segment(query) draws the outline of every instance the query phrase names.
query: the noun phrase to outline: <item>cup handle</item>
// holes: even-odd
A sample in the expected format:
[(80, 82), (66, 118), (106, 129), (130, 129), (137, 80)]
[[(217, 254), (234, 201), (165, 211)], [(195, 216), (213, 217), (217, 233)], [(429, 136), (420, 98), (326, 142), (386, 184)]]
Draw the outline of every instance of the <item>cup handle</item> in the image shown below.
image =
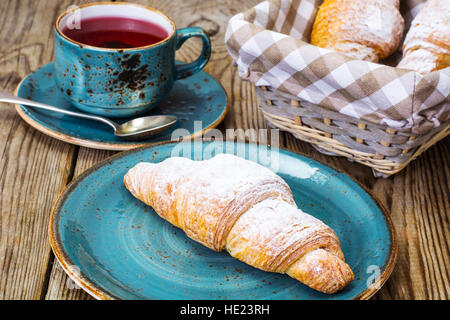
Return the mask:
[(202, 51), (198, 59), (191, 63), (180, 64), (176, 66), (175, 79), (177, 80), (189, 77), (203, 69), (209, 60), (211, 53), (211, 44), (210, 39), (208, 35), (202, 28), (198, 27), (188, 27), (176, 30), (176, 51), (180, 48), (186, 40), (192, 37), (201, 37), (203, 46)]

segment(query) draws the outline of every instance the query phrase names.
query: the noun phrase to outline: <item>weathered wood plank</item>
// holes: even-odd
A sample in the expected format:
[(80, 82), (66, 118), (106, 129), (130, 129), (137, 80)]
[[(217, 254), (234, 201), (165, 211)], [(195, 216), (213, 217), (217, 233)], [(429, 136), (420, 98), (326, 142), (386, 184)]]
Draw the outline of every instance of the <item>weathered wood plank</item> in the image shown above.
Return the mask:
[(378, 299), (450, 299), (449, 263), (450, 255), (449, 247), (450, 231), (449, 225), (450, 207), (449, 201), (450, 193), (449, 187), (450, 159), (450, 138), (446, 138), (431, 148), (409, 165), (406, 169), (387, 181), (379, 179), (373, 187), (373, 192), (385, 203), (391, 214), (398, 234), (399, 246), (397, 265), (390, 279), (377, 295)]
[[(0, 203), (1, 207), (0, 232), (0, 299), (92, 299), (85, 291), (75, 289), (50, 252), (47, 235), (48, 216), (53, 203), (67, 181), (113, 153), (76, 147), (54, 140), (39, 133), (22, 122), (10, 105), (0, 104), (2, 129), (0, 135)], [(299, 151), (349, 173), (374, 193), (391, 213), (399, 235), (399, 249), (397, 265), (391, 277), (374, 299), (450, 299), (449, 253), (449, 190), (450, 138), (445, 139), (430, 149), (399, 174), (388, 179), (375, 179), (370, 169), (343, 159), (322, 155), (310, 145), (295, 139), (289, 134), (280, 134), (281, 145), (295, 151)], [(174, 19), (179, 28), (194, 25), (202, 26), (209, 32), (213, 43), (213, 54), (206, 70), (222, 84), (228, 94), (230, 111), (219, 129), (241, 128), (238, 138), (244, 138), (246, 129), (266, 128), (266, 124), (259, 110), (254, 88), (250, 83), (241, 81), (227, 53), (223, 40), (227, 22), (232, 15), (256, 4), (260, 0), (244, 1), (214, 1), (186, 0), (181, 2), (157, 0), (148, 1), (140, 0), (139, 3), (147, 4), (165, 12)], [(32, 70), (48, 62), (53, 58), (52, 25), (58, 14), (75, 2), (71, 1), (38, 1), (13, 0), (0, 2), (0, 87), (12, 91), (20, 80)], [(188, 40), (176, 57), (183, 61), (192, 61), (200, 52), (199, 40)]]
[[(41, 134), (24, 123), (15, 112), (12, 105), (1, 103), (0, 108), (2, 129), (0, 135), (0, 205), (1, 209), (0, 232), (0, 299), (39, 299), (45, 286), (50, 249), (47, 234), (48, 219), (53, 203), (66, 183), (70, 172), (74, 147), (50, 138)], [(52, 46), (47, 43), (52, 34), (51, 26), (43, 21), (54, 20), (55, 3), (28, 1), (1, 1), (0, 6), (1, 26), (0, 33), (0, 88), (13, 92), (19, 81), (30, 72), (50, 60), (52, 56)]]

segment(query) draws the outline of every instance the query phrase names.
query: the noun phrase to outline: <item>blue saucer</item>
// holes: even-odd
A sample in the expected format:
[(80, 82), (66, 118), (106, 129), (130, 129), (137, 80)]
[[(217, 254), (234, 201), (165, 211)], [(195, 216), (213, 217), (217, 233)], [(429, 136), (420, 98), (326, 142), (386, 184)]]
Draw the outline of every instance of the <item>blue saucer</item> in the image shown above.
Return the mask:
[[(145, 141), (126, 141), (115, 136), (110, 127), (102, 123), (80, 118), (73, 117), (54, 112), (16, 105), (16, 109), (21, 117), (30, 125), (42, 132), (57, 139), (70, 143), (91, 148), (113, 150), (126, 150), (145, 145), (179, 138), (182, 136), (199, 135), (207, 130), (216, 126), (222, 121), (227, 111), (227, 96), (221, 85), (210, 75), (203, 71), (185, 79), (176, 81), (172, 90), (167, 98), (161, 102), (160, 106), (141, 116), (152, 115), (176, 115), (179, 121), (171, 128), (164, 132)], [(19, 85), (16, 91), (17, 96), (55, 106), (59, 108), (81, 112), (69, 103), (59, 91), (53, 78), (54, 71), (53, 62), (36, 70), (25, 78)], [(129, 120), (127, 117), (122, 119), (115, 119), (120, 123)], [(176, 135), (172, 136), (175, 131)]]
[[(250, 144), (194, 141), (178, 143), (163, 143), (118, 154), (90, 168), (69, 185), (56, 204), (50, 218), (50, 237), (52, 249), (65, 271), (90, 294), (99, 299), (335, 299), (366, 299), (373, 295), (387, 279), (394, 267), (397, 250), (396, 236), (390, 217), (371, 195), (349, 176), (326, 165), (296, 153)], [(355, 280), (340, 292), (330, 295), (318, 292), (285, 275), (261, 271), (235, 259), (225, 252), (215, 252), (188, 238), (184, 232), (158, 216), (153, 209), (132, 196), (124, 186), (123, 178), (127, 171), (140, 161), (159, 162), (174, 155), (199, 160), (225, 152), (232, 153), (267, 166), (267, 159), (279, 159), (277, 172), (290, 186), (296, 203), (304, 211), (318, 218), (331, 227), (338, 235), (345, 258), (355, 275)]]

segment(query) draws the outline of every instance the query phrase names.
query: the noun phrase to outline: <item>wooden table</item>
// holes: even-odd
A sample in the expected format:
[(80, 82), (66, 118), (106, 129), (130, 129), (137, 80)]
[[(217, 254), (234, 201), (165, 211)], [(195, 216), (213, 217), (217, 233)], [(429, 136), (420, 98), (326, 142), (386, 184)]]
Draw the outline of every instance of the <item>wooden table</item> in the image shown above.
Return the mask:
[[(93, 165), (115, 153), (75, 146), (51, 138), (31, 128), (16, 113), (12, 105), (0, 103), (0, 184), (0, 299), (93, 299), (82, 290), (75, 288), (55, 259), (50, 247), (47, 230), (50, 211), (59, 194), (72, 179)], [(450, 138), (445, 139), (432, 147), (400, 173), (388, 179), (375, 179), (370, 169), (342, 158), (328, 157), (317, 152), (308, 144), (294, 139), (291, 135), (282, 133), (280, 137), (280, 145), (295, 151), (299, 151), (350, 173), (376, 195), (392, 215), (399, 236), (399, 248), (397, 264), (391, 277), (373, 299), (450, 299), (450, 290), (449, 218)], [(164, 0), (134, 0), (162, 10), (174, 19), (179, 27), (198, 25), (207, 30), (213, 42), (213, 54), (206, 70), (225, 86), (229, 99), (230, 111), (219, 128), (223, 130), (227, 128), (267, 128), (258, 106), (254, 85), (241, 81), (227, 53), (223, 40), (228, 19), (233, 15), (256, 4), (259, 0), (246, 1), (236, 0), (207, 1), (199, 0), (168, 1)], [(70, 0), (57, 1), (1, 0), (0, 8), (0, 88), (13, 92), (20, 80), (33, 70), (53, 60), (53, 24), (59, 14), (71, 5), (87, 2)], [(179, 60), (191, 61), (199, 54), (199, 43), (193, 39), (188, 41), (178, 55)]]

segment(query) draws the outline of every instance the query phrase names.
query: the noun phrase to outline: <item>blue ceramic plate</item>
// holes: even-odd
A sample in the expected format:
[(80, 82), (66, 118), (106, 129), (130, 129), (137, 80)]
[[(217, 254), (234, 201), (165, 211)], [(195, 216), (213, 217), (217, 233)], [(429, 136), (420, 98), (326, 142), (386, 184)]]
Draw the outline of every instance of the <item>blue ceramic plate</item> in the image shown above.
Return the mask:
[[(57, 258), (70, 277), (95, 297), (102, 299), (341, 299), (366, 299), (377, 291), (377, 287), (370, 286), (377, 275), (381, 286), (386, 281), (394, 266), (397, 248), (395, 234), (390, 217), (364, 189), (347, 175), (306, 157), (286, 150), (272, 150), (257, 145), (247, 144), (197, 141), (198, 142), (166, 143), (138, 149), (116, 155), (86, 171), (69, 186), (56, 203), (50, 219), (50, 235), (52, 248)], [(123, 177), (130, 168), (141, 161), (158, 162), (175, 155), (187, 157), (198, 160), (226, 151), (256, 161), (275, 170), (291, 186), (297, 206), (320, 219), (334, 229), (340, 240), (347, 262), (355, 273), (355, 280), (342, 291), (332, 295), (322, 294), (285, 275), (260, 271), (233, 258), (225, 252), (215, 252), (188, 238), (183, 232), (159, 217), (152, 209), (133, 197), (124, 186)]]
[[(63, 141), (91, 148), (113, 150), (128, 150), (133, 148), (158, 142), (171, 140), (172, 134), (176, 129), (177, 135), (173, 141), (181, 136), (198, 135), (205, 131), (218, 125), (223, 119), (227, 111), (227, 96), (221, 85), (207, 73), (202, 71), (186, 79), (176, 81), (172, 90), (167, 98), (161, 102), (160, 106), (141, 116), (170, 114), (178, 117), (178, 122), (168, 130), (143, 142), (126, 141), (115, 136), (109, 126), (99, 122), (69, 116), (59, 113), (16, 105), (16, 109), (19, 114), (29, 125), (46, 134)], [(53, 78), (54, 71), (53, 62), (38, 69), (26, 77), (19, 85), (16, 91), (17, 96), (55, 106), (64, 109), (82, 112), (71, 105), (58, 89)], [(129, 120), (124, 118), (116, 121), (120, 123)]]

